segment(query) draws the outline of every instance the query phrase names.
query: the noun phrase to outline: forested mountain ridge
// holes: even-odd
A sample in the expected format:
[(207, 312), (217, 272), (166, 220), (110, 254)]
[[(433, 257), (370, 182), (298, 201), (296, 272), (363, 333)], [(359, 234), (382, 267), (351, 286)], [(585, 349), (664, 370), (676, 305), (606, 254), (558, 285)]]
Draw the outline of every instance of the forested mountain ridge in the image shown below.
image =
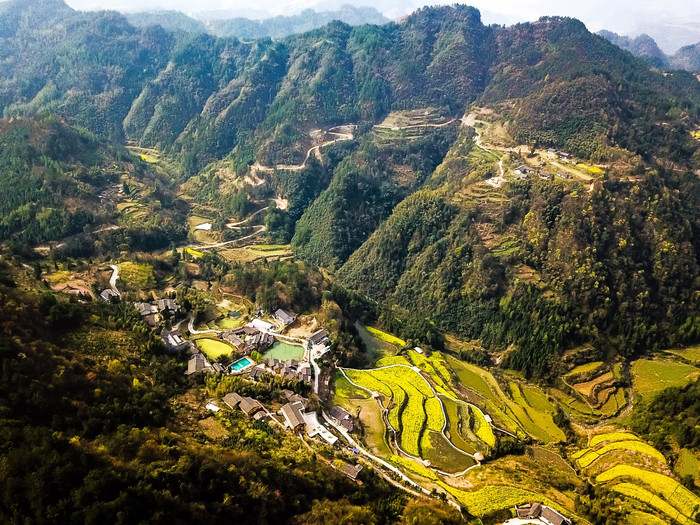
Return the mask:
[[(582, 25), (560, 18), (506, 28), (485, 27), (477, 10), (463, 6), (422, 9), (396, 25), (350, 27), (340, 23), (275, 42), (260, 40), (250, 44), (203, 35), (173, 35), (154, 27), (136, 30), (115, 12), (77, 13), (58, 2), (31, 4), (11, 0), (0, 17), (4, 59), (0, 89), (0, 106), (6, 116), (53, 112), (114, 140), (132, 139), (144, 146), (160, 148), (178, 157), (190, 175), (214, 160), (232, 154), (238, 170), (255, 161), (266, 165), (299, 163), (309, 143), (308, 134), (313, 129), (352, 122), (375, 121), (391, 109), (446, 105), (454, 116), (460, 116), (466, 105), (481, 96), (491, 102), (522, 99), (518, 125), (537, 125), (537, 138), (564, 143), (574, 135), (586, 135), (579, 128), (591, 121), (574, 115), (580, 110), (571, 101), (595, 98), (586, 111), (619, 114), (619, 119), (595, 119), (599, 137), (618, 127), (623, 134), (632, 124), (624, 100), (635, 86), (663, 95), (653, 104), (666, 114), (678, 96), (682, 118), (691, 118), (700, 87), (681, 77), (666, 78), (648, 72), (645, 66), (587, 32)], [(538, 104), (555, 105), (561, 120), (577, 117), (564, 131), (562, 122), (526, 121), (540, 112)], [(529, 78), (529, 68), (539, 61), (548, 65), (537, 79)], [(636, 130), (624, 146), (636, 145)], [(547, 87), (546, 99), (533, 93)], [(509, 74), (522, 68), (523, 76)]]
[[(277, 41), (262, 39), (250, 43), (204, 35), (174, 35), (156, 27), (137, 30), (116, 13), (77, 13), (50, 0), (35, 4), (14, 0), (0, 13), (3, 60), (0, 65), (0, 104), (6, 117), (52, 113), (109, 138), (157, 148), (180, 165), (179, 181), (195, 181), (211, 207), (244, 208), (249, 199), (287, 198), (289, 210), (271, 209), (266, 220), (269, 238), (292, 243), (297, 256), (335, 271), (341, 284), (382, 301), (387, 326), (400, 317), (433, 342), (431, 324), (505, 353), (505, 362), (531, 374), (553, 373), (559, 352), (576, 344), (591, 343), (601, 355), (611, 349), (624, 354), (697, 339), (698, 219), (696, 209), (700, 109), (700, 84), (690, 73), (661, 74), (571, 19), (550, 18), (506, 28), (482, 25), (477, 9), (460, 6), (421, 9), (397, 24), (354, 27), (339, 23)], [(502, 148), (498, 154), (476, 145), (467, 114), (479, 107)], [(541, 155), (546, 148), (562, 149), (592, 165), (571, 166), (554, 181), (547, 169), (561, 169)], [(310, 137), (342, 124), (354, 124), (341, 145), (330, 140), (318, 163)], [(498, 180), (524, 161), (542, 174), (526, 181)], [(221, 191), (228, 175), (242, 185), (234, 193)]]

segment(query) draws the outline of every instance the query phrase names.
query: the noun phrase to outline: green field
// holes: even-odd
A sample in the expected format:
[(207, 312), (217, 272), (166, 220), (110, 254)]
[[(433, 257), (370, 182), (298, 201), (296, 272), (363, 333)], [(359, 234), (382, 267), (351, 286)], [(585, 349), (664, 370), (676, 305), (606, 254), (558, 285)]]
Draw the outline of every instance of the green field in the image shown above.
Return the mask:
[(218, 340), (208, 338), (196, 339), (196, 345), (208, 358), (215, 361), (221, 357), (232, 354), (234, 352), (234, 348), (223, 342)]
[(700, 369), (687, 364), (671, 361), (659, 360), (641, 359), (636, 361), (632, 365), (633, 387), (640, 395), (644, 395), (656, 393), (673, 386), (684, 386), (690, 382), (696, 380), (700, 374)]
[(583, 364), (576, 367), (569, 371), (566, 375), (568, 377), (572, 377), (580, 375), (587, 374), (591, 373), (603, 367), (604, 363), (600, 361)]
[(148, 264), (141, 264), (133, 262), (125, 262), (119, 264), (119, 280), (123, 282), (128, 289), (140, 291), (152, 288), (156, 285), (156, 281), (152, 265)]
[(348, 381), (340, 371), (336, 371), (334, 387), (336, 396), (350, 400), (355, 399), (366, 399), (370, 398), (370, 394), (364, 390), (358, 388)]
[(696, 364), (700, 363), (700, 346), (696, 346), (683, 349), (668, 350), (667, 352), (671, 354), (676, 355), (686, 360)]
[(370, 363), (374, 363), (384, 357), (393, 356), (397, 351), (396, 346), (390, 343), (384, 341), (376, 337), (369, 332), (366, 327), (356, 322), (355, 326), (367, 350), (368, 358)]
[(698, 480), (700, 477), (700, 467), (697, 456), (693, 452), (685, 448), (680, 451), (678, 459), (675, 465), (675, 471), (680, 477), (691, 476), (694, 480)]

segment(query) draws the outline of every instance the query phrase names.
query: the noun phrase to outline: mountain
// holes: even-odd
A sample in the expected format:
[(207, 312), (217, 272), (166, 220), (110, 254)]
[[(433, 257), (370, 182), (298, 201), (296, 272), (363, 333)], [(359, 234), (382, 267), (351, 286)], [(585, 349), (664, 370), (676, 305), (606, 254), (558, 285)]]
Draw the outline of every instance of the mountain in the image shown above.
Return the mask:
[(205, 14), (199, 19), (192, 18), (178, 11), (157, 11), (128, 13), (124, 15), (131, 25), (140, 28), (158, 25), (171, 32), (186, 32), (196, 34), (208, 33), (220, 37), (234, 37), (244, 40), (253, 40), (261, 38), (280, 38), (309, 31), (326, 25), (333, 21), (340, 21), (352, 26), (367, 24), (384, 24), (390, 21), (372, 7), (357, 7), (350, 5), (343, 5), (339, 10), (317, 11), (308, 8), (297, 15), (269, 17), (258, 19), (228, 16), (226, 12)]
[(214, 19), (208, 22), (207, 26), (211, 33), (221, 37), (228, 37), (233, 36), (245, 40), (250, 40), (267, 37), (278, 38), (309, 31), (323, 26), (333, 21), (340, 21), (352, 26), (367, 24), (374, 24), (381, 25), (390, 21), (373, 7), (343, 5), (340, 9), (329, 11), (316, 11), (312, 9), (306, 9), (298, 14), (287, 16), (282, 15), (258, 20), (240, 17), (219, 19)]
[(652, 38), (645, 34), (640, 35), (634, 38), (619, 35), (613, 32), (602, 30), (598, 34), (619, 47), (630, 52), (635, 56), (645, 58), (654, 66), (660, 68), (669, 66), (669, 59)]
[[(288, 200), (289, 210), (273, 208), (265, 219), (277, 241), (291, 241), (297, 256), (335, 272), (339, 283), (378, 302), (383, 321), (407, 338), (435, 343), (434, 328), (477, 340), (511, 366), (537, 376), (555, 373), (560, 354), (578, 344), (594, 344), (596, 351), (631, 355), (644, 349), (697, 339), (699, 226), (696, 207), (700, 114), (700, 84), (693, 75), (679, 71), (664, 75), (650, 70), (649, 64), (588, 31), (579, 20), (555, 17), (509, 27), (484, 26), (477, 10), (464, 6), (423, 8), (396, 24), (352, 26), (339, 22), (278, 40), (262, 39), (250, 43), (204, 34), (170, 33), (159, 27), (135, 28), (116, 12), (80, 13), (13, 0), (0, 15), (0, 105), (6, 117), (54, 114), (109, 139), (157, 149), (177, 167), (171, 173), (201, 205), (239, 218), (249, 204), (276, 197)], [(536, 169), (560, 171), (545, 149), (560, 149), (577, 158), (555, 183), (538, 178), (522, 184), (485, 182), (537, 157)], [(501, 148), (499, 155), (474, 146), (472, 130), (477, 121)]]
[(670, 69), (683, 70), (691, 72), (700, 72), (700, 44), (692, 45), (683, 47), (674, 54), (669, 56), (664, 53), (652, 38), (645, 34), (632, 38), (625, 36), (621, 36), (615, 33), (604, 30), (597, 33), (602, 37), (621, 48), (632, 53), (634, 56), (642, 58), (646, 60), (653, 66), (661, 69), (666, 68)]
[(207, 29), (205, 24), (178, 11), (167, 10), (161, 11), (150, 11), (130, 13), (125, 13), (124, 15), (130, 24), (136, 27), (143, 28), (156, 25), (159, 25), (166, 30), (174, 32), (178, 31), (198, 34), (199, 33), (206, 33)]
[(694, 72), (700, 72), (700, 43), (697, 44), (683, 47), (669, 59), (672, 67), (677, 69), (681, 69)]

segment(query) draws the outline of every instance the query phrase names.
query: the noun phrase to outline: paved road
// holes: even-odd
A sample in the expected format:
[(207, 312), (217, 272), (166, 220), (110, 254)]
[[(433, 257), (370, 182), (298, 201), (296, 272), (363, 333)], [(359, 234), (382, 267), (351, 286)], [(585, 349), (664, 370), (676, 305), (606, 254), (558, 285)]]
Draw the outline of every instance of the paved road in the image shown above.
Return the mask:
[(115, 292), (120, 298), (121, 294), (119, 291), (116, 286), (116, 282), (119, 278), (119, 268), (115, 265), (110, 265), (110, 267), (113, 271), (112, 275), (110, 278), (109, 283), (112, 290), (114, 292)]
[(223, 331), (211, 330), (205, 330), (199, 331), (194, 329), (194, 317), (191, 312), (189, 315), (188, 329), (190, 333), (190, 334), (195, 335), (215, 333), (219, 333)]
[(248, 239), (258, 235), (266, 231), (266, 226), (260, 225), (253, 228), (258, 228), (258, 230), (251, 234), (234, 240), (228, 241), (212, 244), (189, 246), (189, 248), (200, 251), (201, 250), (216, 248), (222, 247)]
[[(270, 172), (277, 170), (297, 171), (303, 169), (311, 155), (315, 153), (317, 157), (320, 157), (320, 149), (326, 146), (343, 141), (352, 140), (354, 137), (353, 133), (345, 133), (330, 131), (346, 126), (336, 126), (328, 130), (327, 133), (331, 135), (335, 135), (337, 138), (323, 143), (319, 145), (310, 148), (307, 153), (305, 158), (301, 165), (284, 165), (280, 164), (273, 167), (263, 166), (258, 163), (254, 164), (251, 168), (254, 173), (259, 171), (264, 172)], [(345, 125), (348, 126), (352, 126), (354, 130), (355, 125)]]

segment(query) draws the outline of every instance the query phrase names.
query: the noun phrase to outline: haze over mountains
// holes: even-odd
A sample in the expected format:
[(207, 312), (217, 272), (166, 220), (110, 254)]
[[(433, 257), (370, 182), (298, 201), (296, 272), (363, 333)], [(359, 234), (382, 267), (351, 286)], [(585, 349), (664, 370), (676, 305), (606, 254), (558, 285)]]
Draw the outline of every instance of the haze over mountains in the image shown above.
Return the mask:
[(195, 33), (208, 33), (221, 37), (229, 37), (233, 36), (246, 40), (266, 37), (279, 38), (311, 30), (337, 20), (351, 25), (374, 24), (383, 24), (390, 21), (372, 7), (355, 7), (345, 4), (338, 9), (319, 12), (309, 9), (295, 15), (270, 17), (259, 20), (242, 17), (231, 17), (224, 12), (216, 14), (206, 13), (193, 18), (177, 11), (161, 11), (126, 13), (127, 20), (136, 27), (145, 27), (153, 25), (161, 25), (164, 29), (174, 31), (185, 31)]
[(700, 43), (683, 47), (674, 54), (669, 56), (665, 54), (651, 37), (645, 34), (632, 38), (618, 35), (612, 32), (603, 30), (599, 34), (619, 47), (631, 52), (634, 55), (648, 60), (650, 64), (658, 68), (675, 69), (680, 69), (693, 72), (700, 72)]

